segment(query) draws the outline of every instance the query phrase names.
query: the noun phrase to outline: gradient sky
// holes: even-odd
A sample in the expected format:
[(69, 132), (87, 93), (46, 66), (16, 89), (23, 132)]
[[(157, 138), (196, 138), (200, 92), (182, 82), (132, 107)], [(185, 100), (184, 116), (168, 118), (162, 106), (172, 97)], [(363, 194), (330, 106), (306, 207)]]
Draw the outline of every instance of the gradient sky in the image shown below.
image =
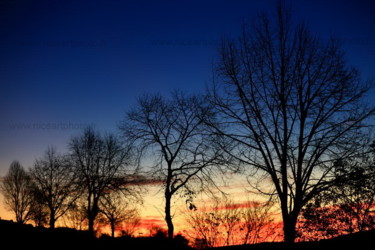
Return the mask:
[[(210, 81), (212, 64), (215, 60), (220, 39), (224, 35), (238, 36), (243, 22), (251, 21), (258, 12), (274, 10), (276, 0), (180, 1), (176, 0), (132, 1), (83, 1), (73, 0), (23, 1), (1, 0), (0, 5), (0, 176), (4, 175), (11, 162), (17, 158), (26, 168), (33, 164), (35, 157), (40, 157), (49, 145), (54, 145), (62, 152), (66, 151), (68, 139), (90, 124), (102, 131), (115, 131), (126, 110), (135, 103), (136, 98), (145, 91), (164, 93), (177, 88), (190, 92), (202, 92)], [(357, 67), (365, 78), (374, 77), (375, 55), (375, 2), (370, 0), (332, 1), (303, 0), (293, 2), (296, 19), (302, 18), (324, 38), (334, 34), (342, 42), (349, 63)]]

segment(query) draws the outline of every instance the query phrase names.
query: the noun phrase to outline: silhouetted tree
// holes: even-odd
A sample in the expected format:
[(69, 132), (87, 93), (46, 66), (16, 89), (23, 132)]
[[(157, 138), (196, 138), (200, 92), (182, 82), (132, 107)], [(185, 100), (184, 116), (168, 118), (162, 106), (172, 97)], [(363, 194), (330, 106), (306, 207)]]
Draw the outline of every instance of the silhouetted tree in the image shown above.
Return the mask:
[(272, 223), (274, 222), (273, 215), (271, 209), (273, 205), (271, 202), (264, 202), (266, 203), (252, 201), (247, 203), (245, 207), (241, 209), (241, 214), (242, 224), (240, 230), (242, 234), (241, 240), (242, 244), (255, 244), (267, 240), (271, 241), (277, 236), (278, 230), (275, 223), (272, 227)]
[(36, 160), (33, 167), (30, 170), (30, 175), (35, 185), (35, 200), (39, 203), (44, 205), (48, 208), (49, 216), (49, 228), (55, 228), (55, 224), (58, 219), (66, 213), (72, 203), (77, 199), (79, 194), (72, 170), (67, 158), (57, 153), (55, 148), (49, 147), (46, 151), (44, 157)]
[[(30, 219), (34, 222), (36, 226), (41, 227), (43, 227), (48, 224), (49, 220), (48, 221), (49, 214), (48, 209), (45, 205), (38, 202), (37, 203), (37, 198), (30, 208)], [(35, 198), (35, 194), (33, 194), (34, 200)]]
[(31, 215), (30, 210), (34, 202), (32, 193), (33, 185), (31, 178), (22, 166), (18, 161), (13, 161), (11, 164), (9, 169), (1, 184), (0, 189), (4, 197), (4, 201), (7, 208), (15, 214), (16, 222), (24, 224), (29, 220)]
[[(208, 112), (202, 108), (202, 99), (198, 97), (188, 97), (177, 91), (172, 93), (171, 99), (166, 99), (159, 95), (145, 95), (138, 100), (138, 104), (134, 109), (127, 113), (125, 120), (120, 128), (123, 132), (126, 138), (134, 144), (139, 150), (141, 159), (142, 157), (149, 162), (155, 161), (156, 162), (152, 169), (154, 172), (153, 177), (158, 177), (164, 181), (165, 213), (165, 218), (168, 228), (168, 236), (172, 239), (174, 232), (174, 227), (172, 219), (171, 204), (173, 196), (179, 191), (185, 190), (187, 193), (191, 193), (189, 189), (189, 183), (205, 181), (210, 179), (210, 167), (217, 163), (221, 155), (219, 149), (214, 147), (212, 135), (208, 135), (200, 116)], [(150, 152), (149, 157), (145, 157), (147, 152)]]
[(250, 202), (246, 202), (238, 204), (229, 199), (215, 200), (212, 206), (205, 205), (198, 209), (187, 214), (187, 223), (192, 227), (187, 233), (189, 237), (194, 239), (197, 248), (210, 248), (214, 247), (244, 244), (255, 244), (262, 240), (268, 240), (276, 231), (270, 228), (272, 221), (270, 209), (272, 207), (270, 203)]
[(343, 160), (338, 160), (335, 164), (335, 182), (333, 186), (316, 196), (302, 211), (302, 216), (299, 222), (299, 231), (301, 239), (308, 240), (316, 240), (322, 238), (331, 238), (346, 233), (352, 233), (375, 229), (375, 169), (374, 144), (368, 144), (353, 157)]
[(86, 202), (85, 206), (89, 232), (94, 233), (94, 226), (95, 220), (100, 210), (100, 200), (108, 190), (119, 190), (127, 184), (128, 180), (128, 176), (132, 174), (129, 167), (130, 151), (127, 147), (124, 147), (116, 137), (110, 134), (103, 136), (96, 132), (91, 128), (86, 128), (82, 135), (73, 138), (70, 142), (70, 150), (74, 173), (76, 177), (81, 182)]
[[(210, 99), (215, 108), (212, 119), (208, 123), (216, 134), (223, 136), (232, 142), (227, 152), (245, 166), (257, 170), (255, 177), (262, 181), (254, 187), (265, 193), (278, 196), (284, 225), (284, 241), (294, 242), (296, 233), (295, 226), (302, 207), (317, 194), (331, 185), (333, 163), (339, 158), (344, 159), (355, 152), (356, 143), (365, 119), (374, 114), (374, 109), (363, 106), (363, 98), (369, 88), (362, 83), (356, 70), (346, 65), (342, 51), (334, 39), (324, 43), (303, 24), (293, 25), (289, 12), (280, 3), (275, 18), (271, 19), (265, 15), (260, 15), (255, 24), (250, 27), (244, 27), (241, 37), (237, 40), (226, 39), (221, 46), (220, 59), (216, 68), (214, 84), (210, 92)], [(272, 181), (272, 189), (268, 186), (262, 185), (266, 179)]]
[(65, 227), (73, 228), (81, 231), (81, 230), (87, 226), (87, 210), (85, 207), (85, 201), (84, 197), (80, 196), (76, 201), (72, 203), (67, 211), (62, 218), (64, 223)]
[(136, 208), (131, 208), (131, 205), (123, 198), (125, 198), (121, 192), (116, 192), (112, 191), (102, 196), (100, 200), (100, 212), (104, 215), (110, 226), (111, 230), (111, 236), (115, 238), (115, 232), (116, 226), (122, 222), (130, 220), (138, 215)]
[(126, 220), (121, 223), (121, 236), (131, 236), (131, 237), (135, 236), (136, 231), (138, 227), (139, 227), (141, 222), (141, 218), (139, 214), (134, 214), (131, 218)]

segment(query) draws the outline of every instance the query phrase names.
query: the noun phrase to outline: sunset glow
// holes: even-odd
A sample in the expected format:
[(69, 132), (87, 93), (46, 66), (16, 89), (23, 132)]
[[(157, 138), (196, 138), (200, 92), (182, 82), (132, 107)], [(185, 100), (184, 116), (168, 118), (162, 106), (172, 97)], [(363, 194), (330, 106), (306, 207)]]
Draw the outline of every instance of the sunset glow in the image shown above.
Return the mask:
[(317, 246), (356, 245), (375, 239), (375, 1), (273, 0), (262, 1), (194, 0), (120, 1), (116, 0), (64, 1), (0, 0), (0, 239), (15, 248), (53, 248), (58, 241), (62, 249), (75, 240), (82, 249), (159, 249), (200, 250), (227, 247), (232, 250), (272, 247), (313, 248)]

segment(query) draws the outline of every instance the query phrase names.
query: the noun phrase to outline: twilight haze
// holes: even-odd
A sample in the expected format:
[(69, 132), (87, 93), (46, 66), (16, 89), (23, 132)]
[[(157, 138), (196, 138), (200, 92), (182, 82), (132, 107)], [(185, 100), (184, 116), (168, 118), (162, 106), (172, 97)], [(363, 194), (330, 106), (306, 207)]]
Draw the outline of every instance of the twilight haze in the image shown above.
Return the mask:
[[(158, 92), (163, 94), (177, 88), (191, 92), (203, 92), (212, 75), (211, 68), (217, 54), (217, 49), (222, 35), (237, 36), (243, 23), (251, 21), (259, 11), (275, 9), (276, 1), (271, 0), (201, 1), (175, 1), (169, 0), (147, 1), (15, 1), (1, 1), (0, 10), (0, 164), (0, 176), (4, 175), (11, 162), (17, 158), (25, 167), (32, 165), (35, 157), (40, 157), (49, 145), (54, 145), (63, 153), (71, 136), (82, 131), (83, 126), (92, 125), (103, 131), (115, 131), (125, 112), (143, 92)], [(374, 77), (375, 55), (375, 35), (374, 31), (375, 17), (375, 3), (371, 1), (324, 1), (307, 0), (291, 2), (297, 19), (303, 18), (322, 38), (334, 35), (341, 41), (349, 63), (357, 67), (365, 78)]]

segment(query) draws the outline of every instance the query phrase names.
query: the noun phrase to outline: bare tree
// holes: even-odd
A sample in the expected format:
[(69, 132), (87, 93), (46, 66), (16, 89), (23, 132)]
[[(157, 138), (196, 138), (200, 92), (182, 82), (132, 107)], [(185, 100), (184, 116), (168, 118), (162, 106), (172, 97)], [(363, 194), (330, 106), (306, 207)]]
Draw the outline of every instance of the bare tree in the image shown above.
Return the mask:
[(214, 247), (244, 244), (254, 244), (269, 239), (273, 235), (275, 230), (271, 228), (273, 220), (271, 216), (270, 208), (272, 207), (270, 203), (252, 202), (236, 203), (229, 199), (223, 199), (221, 200), (215, 200), (213, 206), (204, 206), (194, 211), (186, 213), (187, 217), (186, 221), (191, 226), (191, 230), (187, 233), (189, 237), (195, 240), (198, 248), (210, 248)]
[(18, 161), (13, 161), (11, 164), (7, 174), (4, 178), (1, 184), (0, 189), (4, 197), (5, 204), (10, 211), (14, 212), (16, 220), (16, 222), (24, 224), (29, 220), (31, 215), (30, 210), (33, 205), (33, 193), (32, 195), (33, 186), (31, 178), (22, 166)]
[(203, 211), (203, 212), (197, 211), (199, 212), (195, 212), (185, 213), (188, 215), (187, 222), (192, 228), (192, 232), (187, 232), (188, 237), (193, 238), (195, 247), (199, 249), (207, 248), (211, 248), (219, 246), (223, 243), (220, 242), (222, 236), (220, 228), (221, 228), (221, 221), (214, 211)]
[(83, 228), (87, 227), (87, 209), (85, 209), (85, 201), (81, 195), (75, 202), (71, 204), (68, 210), (64, 215), (62, 218), (65, 227), (73, 228), (79, 230), (83, 230)]
[(137, 230), (141, 224), (141, 218), (139, 214), (140, 213), (137, 213), (129, 219), (125, 221), (122, 222), (120, 227), (121, 229), (121, 236), (128, 237), (134, 237)]
[(215, 108), (214, 118), (207, 123), (213, 128), (213, 132), (226, 138), (232, 142), (231, 147), (227, 152), (245, 166), (258, 171), (256, 177), (262, 176), (263, 185), (268, 180), (269, 186), (252, 185), (266, 194), (277, 195), (280, 204), (284, 226), (284, 241), (295, 242), (295, 226), (302, 207), (317, 194), (331, 185), (331, 174), (334, 161), (339, 158), (345, 158), (355, 152), (356, 141), (366, 118), (374, 114), (374, 109), (363, 104), (363, 98), (369, 88), (362, 83), (356, 70), (346, 65), (343, 54), (338, 45), (333, 39), (327, 42), (322, 41), (303, 24), (293, 25), (289, 12), (280, 3), (275, 18), (270, 18), (265, 15), (260, 15), (257, 22), (251, 27), (244, 27), (242, 36), (237, 40), (226, 39), (222, 45), (214, 83), (210, 93), (210, 99)]
[(49, 213), (48, 211), (48, 207), (44, 204), (38, 201), (42, 200), (41, 199), (40, 194), (37, 189), (35, 185), (32, 187), (32, 191), (33, 203), (29, 210), (30, 216), (30, 220), (32, 220), (36, 226), (41, 227), (43, 227), (47, 225), (49, 221), (48, 220)]
[(250, 201), (244, 204), (246, 205), (241, 209), (242, 225), (241, 229), (242, 233), (242, 239), (241, 237), (242, 244), (254, 244), (258, 243), (262, 241), (268, 240), (272, 241), (277, 235), (277, 230), (275, 227), (273, 216), (271, 209), (273, 206), (272, 202), (260, 202)]
[(65, 157), (57, 153), (55, 148), (49, 147), (46, 151), (44, 157), (36, 160), (32, 169), (30, 169), (30, 175), (35, 185), (35, 198), (37, 202), (44, 205), (48, 208), (49, 220), (49, 228), (55, 228), (55, 224), (58, 219), (66, 213), (72, 203), (78, 198), (79, 192), (69, 163)]
[(48, 214), (49, 216), (48, 210), (45, 205), (35, 202), (31, 208), (30, 209), (30, 219), (34, 222), (36, 226), (41, 227), (43, 227), (47, 225), (48, 223)]
[(116, 192), (112, 191), (102, 196), (100, 200), (100, 212), (104, 215), (110, 226), (111, 230), (111, 237), (115, 237), (116, 226), (123, 222), (129, 221), (135, 217), (137, 217), (138, 213), (136, 209), (131, 207), (130, 203), (124, 200), (124, 195), (120, 192)]
[[(198, 114), (204, 115), (206, 111), (202, 107), (202, 99), (197, 97), (187, 97), (180, 92), (175, 91), (170, 99), (166, 99), (158, 95), (146, 95), (140, 98), (136, 107), (128, 113), (125, 120), (120, 128), (123, 132), (126, 138), (134, 143), (139, 150), (140, 154), (140, 159), (147, 155), (146, 159), (150, 162), (154, 161), (155, 165), (151, 168), (154, 172), (153, 177), (160, 177), (164, 182), (165, 212), (165, 218), (168, 228), (168, 236), (173, 237), (174, 231), (174, 227), (172, 219), (171, 204), (172, 198), (178, 192), (184, 190), (191, 194), (190, 188), (196, 188), (191, 185), (194, 181), (201, 181), (209, 179), (210, 166), (219, 160), (220, 150), (212, 146), (212, 137), (206, 133), (204, 126)], [(146, 152), (150, 152), (149, 156)]]
[(86, 128), (81, 136), (76, 137), (71, 140), (70, 145), (71, 156), (73, 164), (73, 170), (76, 177), (81, 182), (86, 202), (85, 206), (89, 232), (94, 233), (94, 226), (95, 220), (100, 210), (100, 199), (110, 190), (118, 190), (123, 188), (127, 183), (128, 179), (133, 173), (129, 166), (130, 152), (128, 148), (123, 146), (115, 136), (110, 134), (103, 136), (96, 132), (91, 128)]

